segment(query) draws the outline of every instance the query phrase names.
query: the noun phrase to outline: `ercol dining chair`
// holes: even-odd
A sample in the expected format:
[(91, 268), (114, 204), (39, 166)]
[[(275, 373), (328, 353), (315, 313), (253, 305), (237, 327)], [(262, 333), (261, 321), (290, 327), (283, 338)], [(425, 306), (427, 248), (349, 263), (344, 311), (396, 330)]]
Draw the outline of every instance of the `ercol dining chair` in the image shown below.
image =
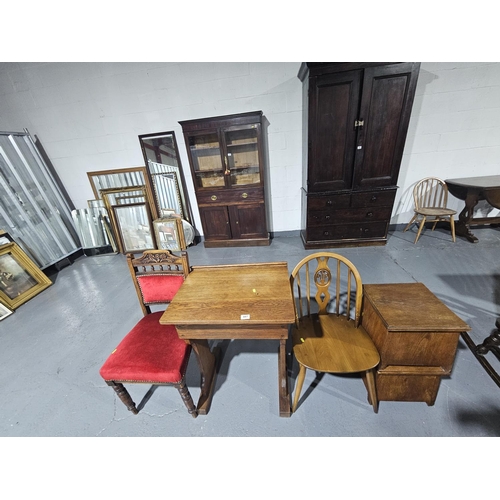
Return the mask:
[(405, 233), (415, 221), (421, 220), (414, 243), (417, 243), (426, 222), (434, 222), (432, 229), (433, 231), (439, 221), (448, 221), (450, 225), (453, 243), (455, 240), (455, 231), (454, 216), (457, 211), (447, 208), (448, 190), (446, 183), (442, 180), (436, 177), (428, 177), (419, 181), (415, 186), (413, 191), (414, 205), (414, 215), (404, 230)]
[(295, 300), (296, 319), (292, 334), (293, 344), (293, 354), (299, 365), (299, 370), (292, 409), (294, 413), (297, 408), (307, 369), (322, 373), (344, 374), (361, 373), (368, 392), (368, 400), (377, 414), (378, 404), (375, 381), (375, 367), (380, 363), (380, 357), (376, 347), (360, 323), (363, 291), (361, 277), (352, 262), (340, 255), (329, 252), (316, 252), (301, 260), (292, 271), (290, 281)]
[(188, 411), (193, 417), (197, 418), (197, 411), (185, 382), (185, 375), (191, 350), (191, 346), (179, 338), (176, 329), (173, 325), (160, 325), (159, 320), (164, 311), (151, 312), (152, 306), (167, 304), (171, 302), (190, 270), (187, 252), (183, 252), (178, 257), (167, 250), (147, 250), (137, 259), (133, 254), (127, 254), (127, 262), (144, 316), (123, 339), (101, 367), (100, 374), (103, 378), (115, 391), (120, 399), (133, 414), (137, 414), (139, 411), (123, 383), (140, 383), (154, 386), (165, 385), (172, 385), (177, 388)]

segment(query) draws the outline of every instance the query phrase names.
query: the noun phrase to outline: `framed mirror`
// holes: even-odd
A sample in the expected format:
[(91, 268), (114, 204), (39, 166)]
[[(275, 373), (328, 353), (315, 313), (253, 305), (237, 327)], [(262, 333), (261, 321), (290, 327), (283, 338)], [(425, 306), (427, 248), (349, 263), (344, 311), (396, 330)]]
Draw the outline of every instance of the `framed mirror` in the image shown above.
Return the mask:
[(146, 196), (145, 186), (131, 186), (126, 188), (118, 188), (102, 189), (101, 194), (105, 205), (111, 220), (114, 231), (117, 236), (117, 241), (120, 253), (137, 252), (156, 248), (154, 241), (152, 222), (150, 211)]
[(139, 135), (139, 140), (152, 190), (158, 215), (161, 215), (162, 211), (172, 209), (185, 220), (192, 224), (193, 219), (185, 185), (185, 181), (179, 156), (175, 133), (171, 131), (165, 132)]
[(87, 172), (88, 177), (95, 197), (97, 199), (102, 199), (101, 191), (111, 189), (127, 188), (137, 186), (144, 186), (145, 194), (153, 220), (159, 216), (159, 212), (157, 212), (156, 205), (146, 167), (141, 166), (139, 167), (132, 167), (120, 169)]

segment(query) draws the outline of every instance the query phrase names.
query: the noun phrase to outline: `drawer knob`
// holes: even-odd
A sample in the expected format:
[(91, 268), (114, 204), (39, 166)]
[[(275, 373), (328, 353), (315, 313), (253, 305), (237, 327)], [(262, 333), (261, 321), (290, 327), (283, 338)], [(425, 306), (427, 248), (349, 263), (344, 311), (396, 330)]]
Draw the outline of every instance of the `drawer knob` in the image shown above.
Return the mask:
[(371, 201), (373, 202), (377, 200), (377, 195), (376, 197), (375, 195), (371, 197)]
[(211, 198), (212, 202), (213, 201), (217, 200), (217, 196), (216, 195), (212, 195)]
[(374, 215), (373, 214), (372, 212), (368, 212), (366, 215), (366, 217), (370, 218)]
[(324, 231), (323, 235), (325, 236), (329, 236), (330, 232), (329, 234), (329, 231)]
[(332, 217), (330, 215), (326, 215), (325, 218), (327, 220), (328, 220)]
[(245, 192), (241, 195), (243, 196), (241, 197), (246, 199), (248, 196), (249, 195)]
[(332, 200), (327, 200), (326, 203), (327, 205), (331, 206), (332, 204)]

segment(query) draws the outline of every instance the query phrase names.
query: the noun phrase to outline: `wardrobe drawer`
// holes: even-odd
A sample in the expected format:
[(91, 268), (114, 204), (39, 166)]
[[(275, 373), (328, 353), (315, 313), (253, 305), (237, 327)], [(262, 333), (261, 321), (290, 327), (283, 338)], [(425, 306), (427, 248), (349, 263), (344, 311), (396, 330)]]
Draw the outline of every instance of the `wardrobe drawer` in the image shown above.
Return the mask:
[(308, 226), (312, 226), (338, 224), (349, 222), (361, 222), (382, 221), (387, 222), (390, 218), (392, 210), (392, 207), (382, 207), (371, 207), (351, 209), (312, 211), (308, 214), (307, 222)]
[(325, 225), (321, 227), (312, 227), (307, 229), (307, 240), (310, 241), (336, 240), (341, 239), (357, 239), (380, 238), (387, 237), (388, 222), (369, 222), (367, 223), (341, 224), (337, 225)]
[(343, 194), (321, 195), (311, 195), (309, 194), (307, 198), (308, 207), (308, 211), (315, 210), (322, 210), (334, 208), (346, 208), (350, 206), (350, 201), (351, 197), (350, 194)]
[(354, 207), (390, 206), (392, 210), (392, 208), (396, 193), (396, 189), (391, 190), (378, 191), (360, 192), (353, 192), (352, 197), (351, 206)]

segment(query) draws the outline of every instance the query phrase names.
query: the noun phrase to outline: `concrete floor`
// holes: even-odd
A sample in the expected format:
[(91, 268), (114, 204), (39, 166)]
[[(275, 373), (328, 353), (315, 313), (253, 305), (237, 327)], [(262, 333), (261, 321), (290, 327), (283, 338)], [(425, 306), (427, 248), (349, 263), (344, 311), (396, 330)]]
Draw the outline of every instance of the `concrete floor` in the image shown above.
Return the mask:
[[(0, 435), (5, 437), (26, 436), (134, 436), (141, 437), (172, 436), (295, 437), (358, 436), (362, 437), (465, 436), (500, 436), (500, 388), (494, 383), (460, 339), (452, 376), (442, 380), (435, 405), (431, 407), (419, 402), (381, 402), (378, 415), (368, 404), (364, 385), (358, 377), (326, 375), (315, 388), (309, 387), (315, 375), (309, 370), (302, 393), (307, 395), (292, 418), (280, 418), (278, 414), (277, 343), (273, 341), (236, 341), (221, 343), (225, 350), (210, 414), (193, 419), (187, 412), (175, 388), (159, 387), (137, 416), (132, 415), (99, 376), (99, 368), (115, 346), (142, 316), (123, 254), (80, 258), (51, 277), (54, 284), (0, 322)], [(387, 246), (332, 249), (353, 261), (365, 283), (422, 282), (451, 309), (472, 327), (471, 337), (477, 344), (490, 334), (500, 313), (500, 229), (473, 228), (480, 242), (473, 244), (460, 237), (454, 244), (447, 230), (425, 231), (417, 244), (413, 244), (415, 232), (390, 231)], [(267, 247), (207, 249), (201, 244), (188, 249), (191, 265), (255, 262), (288, 261), (289, 272), (301, 258), (312, 251), (304, 251), (299, 237), (278, 237)], [(199, 394), (199, 373), (193, 353), (188, 370), (187, 381), (195, 402)], [(132, 398), (139, 403), (148, 390), (148, 386), (128, 385)], [(289, 386), (293, 391), (297, 369), (295, 363)]]

